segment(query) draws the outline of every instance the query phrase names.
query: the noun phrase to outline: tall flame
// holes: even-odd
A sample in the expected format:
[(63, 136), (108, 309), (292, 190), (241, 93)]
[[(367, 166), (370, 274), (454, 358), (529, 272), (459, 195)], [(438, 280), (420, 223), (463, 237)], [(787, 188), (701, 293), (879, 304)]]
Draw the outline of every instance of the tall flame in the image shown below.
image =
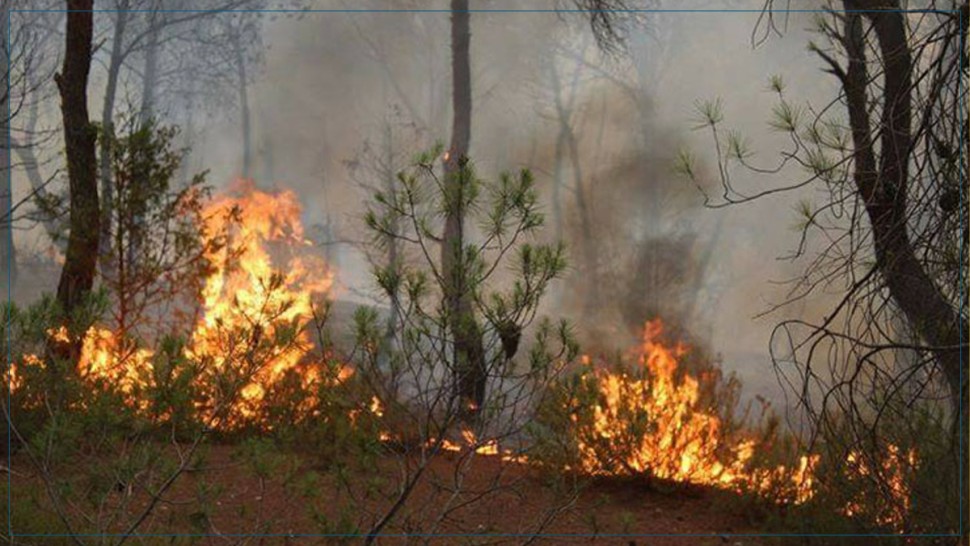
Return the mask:
[[(353, 373), (347, 366), (330, 375), (323, 362), (306, 362), (313, 346), (305, 327), (313, 317), (313, 301), (329, 292), (334, 277), (322, 259), (305, 250), (312, 244), (305, 239), (297, 195), (291, 191), (263, 192), (250, 181), (240, 181), (225, 194), (214, 199), (204, 210), (205, 225), (201, 231), (211, 268), (204, 280), (198, 316), (184, 354), (204, 367), (196, 386), (212, 400), (224, 396), (213, 377), (230, 370), (241, 383), (238, 395), (229, 408), (200, 407), (204, 418), (213, 417), (216, 409), (225, 409), (216, 425), (227, 429), (257, 418), (267, 390), (291, 370), (301, 366), (299, 372), (305, 391), (323, 381), (342, 382)], [(151, 385), (154, 352), (111, 330), (95, 325), (84, 334), (78, 368), (79, 377), (94, 384), (104, 384), (126, 396), (131, 407), (146, 409), (149, 401), (138, 395), (140, 390)], [(63, 327), (47, 332), (52, 339), (69, 342), (67, 329)], [(10, 388), (19, 388), (20, 380), (15, 366), (7, 372)], [(35, 355), (25, 355), (21, 365), (44, 365)]]
[[(250, 418), (257, 414), (268, 387), (278, 381), (304, 359), (312, 347), (308, 334), (302, 327), (313, 319), (313, 299), (330, 292), (333, 277), (323, 260), (302, 250), (311, 244), (305, 237), (300, 218), (301, 208), (295, 193), (291, 191), (272, 193), (260, 191), (251, 182), (242, 181), (229, 193), (215, 200), (205, 208), (206, 236), (228, 233), (228, 244), (208, 247), (215, 249), (206, 256), (215, 269), (206, 279), (203, 290), (201, 315), (187, 351), (189, 358), (208, 362), (216, 372), (228, 366), (240, 366), (245, 352), (258, 350), (262, 341), (273, 339), (280, 325), (297, 325), (296, 339), (267, 348), (270, 353), (261, 353), (259, 365), (241, 391), (241, 399), (235, 408), (241, 417)], [(233, 334), (246, 333), (248, 346), (238, 351)], [(312, 371), (302, 376), (307, 385), (319, 379), (319, 373)]]
[[(637, 361), (642, 369), (633, 374), (622, 371), (610, 371), (603, 367), (590, 370), (584, 379), (593, 379), (599, 391), (597, 401), (592, 408), (592, 420), (589, 425), (581, 424), (578, 439), (582, 470), (591, 474), (608, 474), (618, 472), (632, 474), (647, 474), (662, 479), (708, 485), (733, 485), (742, 478), (745, 465), (754, 454), (754, 440), (743, 440), (731, 443), (724, 433), (721, 418), (701, 404), (701, 380), (688, 374), (677, 374), (678, 360), (687, 353), (687, 347), (681, 344), (669, 348), (658, 340), (664, 328), (660, 319), (646, 323)], [(600, 446), (613, 441), (623, 443), (625, 456), (619, 461), (608, 460)], [(574, 412), (571, 417), (575, 423), (580, 424), (580, 417)]]

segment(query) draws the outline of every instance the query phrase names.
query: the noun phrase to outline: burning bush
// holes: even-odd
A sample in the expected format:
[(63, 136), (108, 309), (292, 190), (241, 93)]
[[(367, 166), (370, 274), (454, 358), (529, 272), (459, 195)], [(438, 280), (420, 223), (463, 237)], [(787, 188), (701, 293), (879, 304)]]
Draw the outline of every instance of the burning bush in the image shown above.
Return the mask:
[[(306, 328), (314, 318), (314, 299), (324, 297), (331, 283), (331, 275), (316, 257), (300, 251), (306, 246), (299, 218), (300, 209), (292, 192), (273, 194), (260, 191), (248, 182), (206, 205), (199, 233), (208, 263), (193, 326), (187, 333), (185, 343), (179, 343), (181, 356), (193, 369), (194, 410), (214, 428), (229, 430), (245, 426), (270, 427), (263, 410), (266, 393), (286, 376), (299, 378), (302, 393), (314, 392), (319, 385), (332, 386), (349, 376), (350, 371), (322, 356), (312, 354), (314, 346)], [(129, 335), (93, 324), (83, 335), (81, 355), (76, 372), (80, 380), (118, 393), (128, 406), (147, 412), (151, 402), (145, 392), (160, 385), (164, 377), (171, 375), (171, 359), (167, 365), (147, 346), (152, 340), (138, 341)], [(50, 337), (67, 339), (71, 336), (65, 329), (50, 330)], [(300, 403), (310, 415), (312, 401), (305, 400)], [(28, 358), (21, 365), (41, 363), (37, 358)]]
[[(764, 413), (758, 426), (746, 422), (747, 413), (737, 416), (738, 384), (734, 378), (724, 379), (716, 367), (693, 365), (690, 370), (680, 364), (690, 350), (681, 343), (665, 344), (661, 321), (647, 322), (642, 343), (633, 356), (634, 365), (611, 364), (584, 356), (578, 372), (552, 390), (540, 409), (534, 430), (537, 446), (531, 461), (544, 466), (588, 476), (644, 480), (649, 487), (662, 483), (689, 483), (753, 494), (755, 498), (767, 500), (774, 518), (779, 504), (796, 506), (795, 519), (804, 518), (817, 526), (827, 517), (829, 530), (843, 532), (904, 532), (910, 529), (914, 500), (940, 489), (939, 476), (921, 463), (914, 439), (880, 440), (871, 446), (844, 447), (836, 438), (849, 436), (843, 431), (830, 431), (831, 441), (817, 445), (807, 454), (798, 455), (795, 438), (779, 430), (777, 418)], [(798, 529), (817, 532), (817, 527), (798, 524)], [(939, 430), (927, 420), (925, 430)]]
[[(804, 457), (800, 467), (777, 467), (770, 472), (753, 469), (756, 449), (769, 449), (777, 439), (773, 422), (759, 431), (742, 428), (743, 417), (738, 416), (737, 407), (739, 383), (732, 377), (725, 379), (716, 367), (709, 366), (691, 374), (682, 369), (679, 362), (690, 350), (682, 344), (667, 345), (661, 339), (663, 327), (659, 319), (646, 323), (642, 345), (635, 351), (635, 366), (611, 365), (585, 356), (578, 372), (552, 392), (540, 412), (536, 436), (544, 459), (571, 471), (594, 476), (633, 477), (653, 483), (657, 481), (680, 482), (734, 489), (773, 490), (786, 501), (800, 502), (808, 495), (811, 487), (810, 460)], [(778, 481), (787, 481), (791, 487), (777, 488)]]

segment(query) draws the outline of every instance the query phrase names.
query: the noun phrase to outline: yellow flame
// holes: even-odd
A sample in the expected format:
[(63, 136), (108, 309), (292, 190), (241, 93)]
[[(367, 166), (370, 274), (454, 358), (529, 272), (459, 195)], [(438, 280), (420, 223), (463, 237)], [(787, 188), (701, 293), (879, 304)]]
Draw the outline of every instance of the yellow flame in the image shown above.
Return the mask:
[[(616, 473), (629, 474), (647, 472), (656, 477), (724, 488), (770, 494), (776, 500), (798, 504), (808, 502), (816, 493), (815, 470), (821, 458), (817, 453), (800, 456), (797, 467), (751, 468), (749, 463), (760, 446), (752, 439), (729, 439), (723, 433), (721, 419), (700, 406), (700, 394), (712, 377), (701, 373), (699, 377), (677, 372), (679, 358), (686, 354), (687, 348), (679, 344), (671, 348), (657, 341), (664, 328), (658, 319), (646, 324), (637, 359), (647, 374), (634, 375), (621, 371), (613, 372), (601, 367), (587, 372), (585, 379), (595, 379), (599, 397), (592, 408), (592, 422), (582, 423), (575, 411), (570, 418), (579, 428), (577, 437), (582, 471), (596, 475)], [(909, 508), (909, 491), (903, 470), (917, 465), (917, 456), (913, 449), (905, 454), (896, 446), (889, 443), (886, 456), (881, 458), (881, 477), (888, 485), (892, 506), (874, 515), (877, 523), (899, 528)], [(619, 465), (606, 465), (598, 449), (599, 445), (631, 441), (631, 435), (634, 442)], [(858, 451), (852, 451), (846, 459), (851, 475), (864, 478), (874, 473)], [(873, 506), (864, 499), (855, 499), (844, 507), (843, 513), (850, 516), (864, 512), (862, 506)], [(651, 423), (638, 435), (628, 434), (636, 420), (645, 416)], [(582, 363), (590, 368), (591, 359), (583, 356)]]
[[(228, 192), (214, 199), (204, 210), (203, 243), (210, 250), (206, 257), (213, 267), (204, 280), (200, 314), (185, 351), (188, 358), (205, 364), (206, 369), (198, 380), (200, 389), (216, 398), (213, 376), (230, 366), (243, 370), (240, 376), (246, 379), (239, 392), (239, 398), (219, 425), (227, 429), (257, 417), (268, 388), (299, 365), (303, 388), (308, 391), (323, 381), (332, 384), (346, 381), (354, 371), (343, 365), (332, 380), (323, 372), (324, 362), (306, 362), (313, 345), (304, 327), (313, 317), (313, 301), (329, 292), (334, 277), (322, 259), (304, 250), (311, 243), (304, 237), (299, 200), (293, 191), (263, 192), (250, 181), (240, 181)], [(83, 337), (78, 372), (81, 377), (92, 382), (103, 381), (129, 396), (132, 406), (144, 409), (148, 402), (133, 395), (141, 388), (149, 385), (154, 355), (149, 349), (140, 349), (111, 330), (93, 326)], [(294, 328), (296, 335), (289, 343), (273, 343), (282, 324)], [(47, 331), (53, 340), (70, 342), (68, 330), (64, 326)], [(8, 370), (8, 381), (12, 389), (20, 386), (15, 368)], [(227, 234), (228, 244), (216, 244), (217, 238)], [(252, 358), (257, 351), (260, 359)]]

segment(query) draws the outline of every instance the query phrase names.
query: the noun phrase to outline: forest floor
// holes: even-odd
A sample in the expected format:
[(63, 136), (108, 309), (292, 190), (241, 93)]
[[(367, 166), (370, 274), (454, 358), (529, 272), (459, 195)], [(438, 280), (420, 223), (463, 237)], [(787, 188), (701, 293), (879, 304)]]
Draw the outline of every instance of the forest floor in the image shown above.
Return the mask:
[[(552, 514), (542, 531), (546, 535), (532, 544), (595, 544), (631, 546), (755, 546), (764, 544), (761, 539), (736, 535), (758, 532), (742, 513), (743, 502), (733, 493), (706, 488), (678, 487), (661, 491), (641, 483), (610, 481), (590, 482), (580, 489), (558, 487), (530, 467), (493, 456), (446, 453), (434, 459), (402, 509), (376, 544), (405, 544), (404, 533), (434, 529), (433, 534), (454, 534), (436, 539), (431, 544), (521, 544)], [(198, 544), (235, 544), (232, 535), (247, 534), (277, 535), (261, 540), (249, 540), (245, 544), (326, 544), (359, 543), (359, 539), (321, 538), (284, 538), (284, 535), (311, 535), (367, 532), (344, 526), (340, 522), (374, 522), (394, 504), (398, 480), (387, 479), (402, 472), (406, 460), (388, 456), (373, 466), (343, 473), (317, 471), (304, 464), (288, 469), (271, 465), (262, 467), (263, 479), (247, 461), (241, 461), (232, 446), (218, 445), (209, 447), (201, 470), (186, 473), (157, 505), (141, 527), (143, 533), (189, 533), (220, 536), (192, 540)], [(58, 520), (46, 500), (42, 479), (28, 471), (29, 463), (18, 455), (12, 460), (11, 494), (15, 514), (21, 512), (18, 502), (33, 506), (29, 513), (46, 513), (43, 518), (28, 517), (54, 525)], [(118, 485), (114, 506), (102, 506), (101, 514), (121, 514), (117, 528), (132, 520), (146, 504), (147, 496)], [(454, 494), (455, 468), (462, 468), (460, 493)], [(52, 532), (29, 523), (30, 533)], [(445, 506), (454, 509), (441, 519)], [(136, 543), (155, 544), (140, 538)], [(457, 536), (470, 533), (481, 536)]]

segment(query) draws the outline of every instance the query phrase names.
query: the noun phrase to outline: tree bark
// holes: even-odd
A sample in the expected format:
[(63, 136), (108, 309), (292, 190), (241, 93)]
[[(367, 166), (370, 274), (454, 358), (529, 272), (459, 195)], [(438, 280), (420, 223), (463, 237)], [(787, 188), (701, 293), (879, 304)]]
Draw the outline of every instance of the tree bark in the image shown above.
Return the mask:
[(464, 177), (468, 175), (466, 168), (470, 143), (472, 106), (470, 58), (470, 14), (467, 0), (451, 0), (452, 87), (453, 121), (450, 148), (444, 164), (447, 208), (441, 258), (448, 322), (454, 338), (454, 370), (461, 407), (461, 418), (467, 422), (476, 417), (484, 401), (487, 378), (487, 371), (481, 329), (474, 314), (472, 303), (472, 287), (468, 286), (467, 267), (463, 259), (465, 210), (462, 205), (464, 200), (460, 194), (467, 183)]
[[(70, 315), (86, 295), (90, 293), (96, 272), (100, 221), (95, 153), (96, 131), (89, 118), (87, 102), (87, 88), (92, 56), (93, 16), (93, 0), (66, 0), (68, 8), (64, 59), (62, 71), (54, 76), (60, 95), (70, 196), (70, 228), (65, 261), (58, 284), (57, 299), (64, 312)], [(78, 343), (71, 355), (76, 358), (79, 347)]]
[(155, 105), (155, 91), (158, 69), (159, 34), (161, 25), (157, 19), (159, 16), (156, 5), (151, 14), (149, 24), (150, 25), (146, 53), (142, 84), (142, 102), (139, 114), (139, 124), (143, 126), (149, 122), (150, 118), (154, 115)]
[(243, 153), (242, 177), (247, 179), (251, 177), (252, 155), (251, 117), (248, 94), (246, 64), (242, 45), (239, 41), (238, 30), (233, 30), (233, 37), (236, 71), (240, 107)]
[[(598, 255), (593, 232), (590, 207), (587, 199), (578, 141), (572, 123), (573, 106), (578, 95), (578, 84), (581, 70), (578, 66), (570, 82), (568, 101), (564, 101), (559, 74), (554, 61), (551, 71), (554, 94), (554, 103), (559, 124), (555, 151), (554, 214), (558, 216), (562, 214), (559, 202), (560, 187), (564, 187), (564, 155), (568, 152), (572, 172), (577, 211), (579, 215), (581, 236), (580, 245), (585, 276), (596, 277), (598, 269)], [(597, 282), (590, 282), (584, 294), (582, 306), (584, 316), (591, 317), (596, 306), (600, 300)], [(561, 219), (556, 226), (557, 237), (561, 237)], [(580, 55), (585, 56), (587, 46), (584, 42)]]
[[(968, 321), (947, 300), (920, 262), (908, 234), (907, 208), (910, 154), (912, 150), (912, 56), (907, 38), (904, 17), (896, 0), (844, 0), (845, 16), (845, 40), (849, 62), (843, 79), (854, 147), (854, 184), (863, 201), (871, 226), (877, 266), (893, 299), (901, 309), (916, 335), (925, 341), (941, 367), (949, 388), (956, 435), (966, 434), (968, 404), (960, 402), (967, 393), (967, 378), (962, 371), (962, 354), (967, 349), (961, 338), (968, 329)], [(863, 16), (871, 22), (884, 68), (882, 109), (878, 131), (871, 125), (867, 89), (868, 81)], [(873, 134), (880, 134), (879, 155), (874, 150)], [(965, 450), (959, 464), (966, 469), (967, 461)], [(963, 513), (964, 532), (967, 532), (967, 514)], [(881, 11), (853, 12), (885, 8)]]
[[(3, 220), (0, 224), (0, 276), (3, 280), (4, 300), (12, 293), (17, 277), (16, 252), (12, 235), (12, 210), (11, 157), (10, 126), (11, 118), (9, 89), (10, 61), (6, 47), (1, 47), (0, 52), (0, 69), (2, 73), (0, 81), (0, 91), (3, 95), (0, 107), (0, 156), (0, 173), (3, 177), (3, 181), (0, 185), (0, 216)], [(8, 43), (7, 31), (9, 26), (7, 18), (11, 15), (5, 1), (2, 5), (2, 22), (3, 28), (0, 33), (4, 45)]]
[[(129, 0), (122, 0), (119, 4), (112, 41), (112, 48), (108, 66), (107, 79), (102, 111), (102, 128), (106, 134), (114, 134), (114, 111), (117, 92), (117, 87), (124, 58), (124, 42), (128, 19)], [(99, 161), (101, 196), (100, 256), (104, 257), (108, 251), (112, 222), (113, 192), (111, 166), (111, 138), (102, 138), (100, 142), (100, 154)], [(110, 260), (102, 260), (102, 274), (110, 265)]]
[[(32, 191), (37, 198), (48, 201), (50, 194), (45, 188), (46, 183), (40, 171), (39, 163), (34, 152), (34, 144), (30, 142), (21, 143), (11, 140), (11, 147), (17, 154), (23, 167)], [(62, 224), (50, 215), (45, 215), (40, 219), (51, 240), (61, 252), (65, 252), (65, 241), (60, 238)], [(36, 97), (30, 101), (25, 133), (29, 135), (34, 135), (38, 116), (37, 108), (39, 102)], [(30, 86), (36, 93), (37, 85), (31, 81)]]
[[(854, 183), (863, 200), (872, 228), (877, 264), (891, 294), (919, 336), (929, 344), (942, 367), (950, 389), (954, 408), (958, 407), (962, 389), (966, 389), (966, 378), (961, 379), (961, 332), (968, 331), (968, 323), (946, 299), (919, 261), (909, 238), (907, 222), (907, 197), (910, 153), (912, 148), (911, 121), (912, 63), (902, 13), (887, 12), (868, 12), (864, 15), (872, 22), (885, 68), (885, 81), (879, 157), (874, 153), (872, 136), (876, 131), (871, 125), (866, 87), (868, 81), (861, 17), (858, 13), (847, 14), (846, 32), (849, 56), (845, 89), (855, 150)], [(844, 0), (845, 9), (872, 9), (871, 2)]]

